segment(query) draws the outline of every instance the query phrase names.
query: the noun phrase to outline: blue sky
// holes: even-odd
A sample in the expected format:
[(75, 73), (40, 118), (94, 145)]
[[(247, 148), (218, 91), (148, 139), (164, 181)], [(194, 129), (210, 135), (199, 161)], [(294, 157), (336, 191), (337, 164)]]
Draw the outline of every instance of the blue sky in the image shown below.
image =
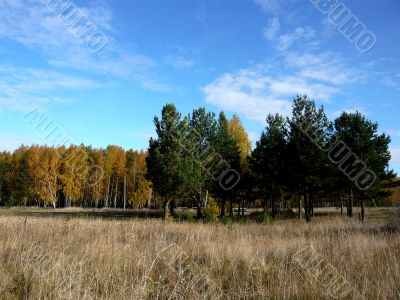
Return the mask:
[(21, 144), (46, 143), (45, 139), (23, 121), (22, 116), (38, 106), (75, 142), (101, 147), (114, 144), (127, 148), (146, 149), (149, 137), (154, 134), (152, 119), (165, 103), (173, 102), (184, 115), (200, 105), (216, 112), (223, 110), (230, 116), (235, 113), (241, 118), (253, 142), (260, 136), (267, 113), (279, 112), (288, 116), (292, 98), (298, 93), (306, 93), (325, 107), (328, 115), (332, 120), (342, 111), (360, 111), (380, 124), (380, 130), (391, 134), (392, 167), (400, 173), (400, 126), (399, 122), (400, 102), (400, 2), (395, 0), (369, 1), (340, 1), (376, 38), (376, 44), (369, 52), (361, 53), (311, 1), (279, 0), (227, 0), (171, 1), (163, 0), (77, 1), (73, 2), (87, 18), (108, 39), (101, 51), (93, 53), (58, 14), (46, 5), (46, 0), (0, 0), (0, 150), (13, 150)]

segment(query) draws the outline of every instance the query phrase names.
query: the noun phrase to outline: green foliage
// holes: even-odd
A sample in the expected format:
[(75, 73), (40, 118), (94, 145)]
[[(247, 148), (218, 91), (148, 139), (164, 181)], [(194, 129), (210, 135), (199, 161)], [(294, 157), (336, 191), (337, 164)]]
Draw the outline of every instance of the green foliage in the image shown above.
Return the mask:
[(217, 215), (207, 212), (205, 212), (203, 217), (205, 222), (207, 223), (216, 224), (220, 222), (220, 221)]
[(78, 217), (82, 219), (89, 217), (88, 216), (85, 212), (81, 211), (79, 212), (78, 213)]
[(294, 209), (288, 209), (286, 210), (282, 210), (278, 211), (277, 219), (293, 219), (297, 218), (297, 214), (292, 210)]
[(5, 203), (6, 208), (10, 208), (14, 206), (17, 203), (13, 195), (10, 196), (10, 197)]
[(272, 218), (270, 213), (268, 211), (264, 211), (262, 212), (257, 214), (256, 217), (256, 222), (264, 224), (268, 224), (270, 223)]
[(230, 217), (225, 216), (221, 218), (220, 221), (222, 224), (227, 225), (230, 230), (233, 230), (234, 226), (233, 225), (233, 219)]
[[(160, 117), (154, 117), (154, 123), (157, 136), (150, 139), (148, 152), (138, 152), (111, 145), (104, 149), (94, 149), (85, 145), (62, 147), (22, 146), (12, 153), (0, 152), (0, 204), (8, 206), (24, 204), (46, 206), (54, 204), (60, 207), (67, 205), (141, 208), (146, 207), (163, 207), (167, 219), (169, 206), (178, 198), (187, 207), (199, 207), (197, 219), (215, 223), (219, 213), (221, 222), (232, 227), (232, 209), (239, 201), (248, 207), (263, 207), (272, 206), (271, 212), (253, 215), (259, 223), (267, 223), (276, 218), (293, 218), (296, 214), (291, 210), (278, 210), (300, 201), (306, 210), (306, 220), (311, 220), (314, 204), (318, 201), (337, 203), (338, 199), (353, 196), (356, 203), (369, 203), (386, 204), (389, 193), (386, 183), (394, 177), (394, 173), (388, 169), (390, 158), (390, 136), (380, 133), (378, 124), (367, 119), (359, 112), (352, 114), (344, 113), (332, 123), (328, 120), (323, 107), (317, 107), (314, 101), (305, 95), (299, 95), (294, 98), (291, 118), (285, 118), (279, 114), (266, 116), (266, 126), (249, 158), (250, 146), (248, 137), (237, 115), (229, 121), (222, 111), (218, 117), (202, 108), (195, 109), (187, 116), (182, 116), (173, 104), (168, 104), (163, 107)], [(375, 184), (365, 192), (358, 191), (353, 181), (348, 179), (338, 167), (328, 159), (328, 149), (337, 141), (342, 141), (356, 156), (340, 167), (351, 171), (359, 159), (378, 176)], [(219, 180), (228, 167), (240, 173), (240, 183), (232, 189), (224, 189)], [(177, 215), (177, 220), (194, 221), (192, 215)], [(224, 217), (229, 202), (230, 218)]]
[[(389, 136), (383, 133), (381, 134), (378, 133), (378, 124), (366, 119), (360, 112), (353, 113), (344, 113), (334, 121), (336, 131), (335, 135), (337, 139), (343, 141), (351, 150), (355, 154), (377, 175), (380, 180), (377, 180), (373, 188), (368, 190), (371, 196), (375, 195), (383, 190), (380, 181), (383, 180), (389, 180), (395, 178), (394, 173), (387, 168), (391, 157), (389, 146), (391, 140)], [(347, 170), (351, 170), (351, 164), (355, 162), (349, 160), (347, 168)]]
[(163, 108), (161, 121), (158, 117), (155, 117), (154, 122), (157, 134), (157, 139), (150, 138), (149, 155), (147, 159), (148, 169), (148, 173), (157, 189), (161, 194), (167, 196), (176, 194), (176, 188), (180, 182), (176, 182), (179, 177), (179, 171), (177, 167), (181, 152), (181, 147), (179, 138), (180, 134), (179, 130), (181, 126), (180, 114), (176, 110), (175, 105), (169, 104)]
[[(240, 175), (241, 171), (240, 158), (240, 152), (239, 147), (236, 140), (229, 132), (228, 125), (228, 121), (223, 112), (221, 112), (219, 116), (217, 129), (215, 137), (212, 143), (212, 145), (218, 155), (215, 156), (218, 163), (222, 160), (225, 164), (229, 164), (230, 168), (237, 171)], [(218, 179), (213, 182), (213, 193), (220, 201), (221, 217), (225, 217), (225, 204), (228, 198), (232, 200), (236, 191), (235, 187), (227, 190), (228, 189), (223, 188)]]
[(277, 211), (276, 206), (279, 199), (279, 185), (283, 185), (286, 183), (288, 176), (287, 156), (288, 132), (287, 124), (284, 118), (278, 114), (274, 115), (267, 115), (267, 125), (265, 130), (261, 135), (260, 141), (256, 142), (256, 147), (252, 153), (251, 164), (256, 183), (257, 183), (260, 196), (267, 200), (266, 198), (270, 197), (272, 201), (272, 215), (275, 216)]
[(197, 223), (198, 221), (194, 218), (192, 214), (188, 213), (178, 213), (180, 214), (176, 214), (173, 216), (173, 220), (176, 222), (184, 222)]

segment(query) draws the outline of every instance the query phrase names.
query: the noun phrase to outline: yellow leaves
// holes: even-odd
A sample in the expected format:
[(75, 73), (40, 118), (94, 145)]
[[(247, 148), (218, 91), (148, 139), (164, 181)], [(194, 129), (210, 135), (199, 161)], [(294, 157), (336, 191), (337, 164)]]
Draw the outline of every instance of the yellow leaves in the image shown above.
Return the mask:
[(127, 151), (120, 147), (110, 146), (105, 149), (94, 149), (82, 145), (56, 148), (52, 147), (34, 145), (30, 147), (23, 146), (12, 153), (0, 153), (0, 201), (2, 196), (8, 197), (12, 196), (20, 203), (43, 204), (47, 205), (58, 202), (61, 206), (66, 198), (68, 204), (82, 204), (86, 200), (85, 204), (108, 205), (112, 204), (123, 208), (126, 187), (127, 202), (134, 207), (143, 207), (151, 198), (151, 184), (145, 177), (147, 170), (146, 160), (147, 152)]
[(121, 176), (124, 172), (126, 160), (125, 154), (125, 150), (123, 148), (116, 146), (111, 145), (107, 147), (107, 155), (105, 167), (108, 172), (106, 173), (115, 173), (119, 175), (117, 176)]
[(57, 178), (59, 154), (56, 148), (33, 146), (23, 150), (27, 156), (27, 161), (28, 165), (27, 172), (27, 178), (23, 179), (30, 187), (26, 194), (22, 197), (21, 201), (26, 202), (29, 194), (37, 198), (37, 200), (42, 201), (47, 204), (55, 201), (58, 187), (57, 186)]
[(151, 183), (147, 180), (145, 178), (141, 177), (138, 182), (135, 190), (132, 191), (129, 200), (130, 204), (135, 208), (143, 208), (150, 199), (151, 195)]
[[(400, 186), (396, 186), (394, 187), (388, 188), (387, 190), (391, 192), (391, 194), (388, 198), (392, 205), (394, 206), (398, 206), (400, 202)], [(387, 181), (384, 181), (384, 183), (394, 183), (400, 181), (400, 178), (394, 178), (396, 179), (391, 179)]]
[(59, 170), (59, 179), (60, 179), (63, 191), (67, 199), (71, 199), (78, 200), (82, 198), (85, 184), (88, 173), (89, 168), (88, 163), (88, 156), (83, 146), (71, 146), (64, 151), (63, 150), (62, 158)]
[(132, 207), (136, 208), (140, 208), (144, 206), (150, 199), (151, 195), (151, 181), (146, 180), (145, 176), (147, 171), (147, 167), (146, 162), (147, 153), (141, 152), (128, 151), (126, 155), (126, 169), (128, 181), (127, 183), (128, 191), (128, 200)]
[(240, 153), (242, 166), (246, 166), (247, 164), (247, 158), (251, 153), (251, 143), (249, 139), (248, 135), (241, 122), (238, 116), (234, 115), (233, 115), (232, 119), (228, 122), (228, 129), (229, 133), (236, 141), (238, 145)]

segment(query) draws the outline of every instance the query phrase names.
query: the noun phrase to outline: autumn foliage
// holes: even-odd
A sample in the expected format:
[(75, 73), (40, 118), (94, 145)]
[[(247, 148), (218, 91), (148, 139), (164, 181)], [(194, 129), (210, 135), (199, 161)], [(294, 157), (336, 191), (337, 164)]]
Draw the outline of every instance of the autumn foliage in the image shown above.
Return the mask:
[(126, 151), (118, 146), (109, 146), (105, 149), (95, 149), (83, 146), (56, 147), (39, 146), (35, 145), (30, 147), (23, 146), (12, 153), (8, 152), (0, 153), (0, 201), (9, 205), (30, 205), (62, 207), (70, 206), (101, 207), (129, 207), (140, 208), (148, 204), (151, 194), (151, 186), (149, 181), (144, 178), (147, 170), (145, 160), (147, 153), (130, 150)]

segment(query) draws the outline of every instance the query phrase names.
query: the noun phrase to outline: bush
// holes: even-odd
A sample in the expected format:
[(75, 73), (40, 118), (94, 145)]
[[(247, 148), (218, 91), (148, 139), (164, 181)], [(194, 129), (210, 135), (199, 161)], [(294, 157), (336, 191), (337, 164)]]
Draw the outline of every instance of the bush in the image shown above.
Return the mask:
[(186, 214), (183, 213), (179, 214), (175, 214), (173, 217), (173, 221), (178, 222), (189, 222), (193, 223), (197, 221), (196, 220), (193, 216), (192, 214)]
[(252, 215), (255, 216), (255, 221), (258, 223), (266, 224), (270, 223), (272, 218), (269, 212), (268, 211), (264, 211), (260, 213), (256, 213)]
[(281, 219), (292, 219), (297, 218), (297, 214), (292, 210), (294, 209), (286, 209), (288, 210), (278, 211), (277, 217)]
[(221, 218), (221, 223), (228, 226), (230, 228), (228, 229), (233, 229), (233, 222), (232, 218), (228, 217), (225, 217)]
[(12, 195), (5, 203), (5, 206), (8, 208), (10, 208), (16, 205), (16, 201)]
[(209, 214), (215, 215), (215, 216), (219, 215), (220, 209), (218, 204), (216, 200), (211, 197), (210, 196), (207, 205), (203, 210), (204, 215)]
[(86, 218), (87, 216), (87, 214), (85, 212), (81, 211), (79, 211), (78, 214), (78, 218)]
[(238, 223), (242, 225), (245, 225), (246, 223), (246, 218), (241, 216), (240, 216), (238, 220)]
[(216, 224), (214, 223), (219, 223), (219, 217), (218, 219), (217, 215), (210, 213), (205, 213), (204, 215), (204, 219), (206, 223), (211, 223)]

